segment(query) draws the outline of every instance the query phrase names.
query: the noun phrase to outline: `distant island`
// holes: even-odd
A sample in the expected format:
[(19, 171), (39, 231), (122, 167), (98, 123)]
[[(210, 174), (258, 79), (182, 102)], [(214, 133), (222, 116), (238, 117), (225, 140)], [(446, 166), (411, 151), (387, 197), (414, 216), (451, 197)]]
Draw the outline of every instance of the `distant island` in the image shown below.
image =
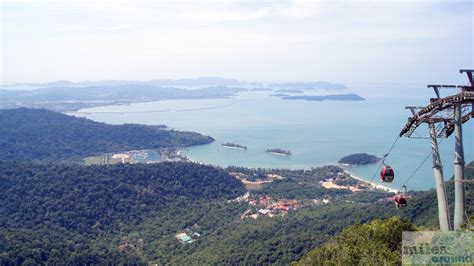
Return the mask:
[(294, 89), (278, 89), (280, 90), (276, 90), (275, 92), (284, 93), (303, 93), (303, 91), (302, 90)]
[(195, 78), (169, 79), (156, 79), (140, 81), (141, 80), (108, 80), (86, 81), (75, 82), (66, 80), (61, 80), (43, 83), (18, 83), (5, 86), (23, 86), (44, 88), (45, 87), (77, 87), (100, 86), (110, 86), (133, 85), (169, 86), (238, 86), (247, 84), (250, 82), (241, 81), (233, 78), (211, 77), (197, 77)]
[(282, 97), (282, 99), (287, 100), (297, 100), (318, 101), (330, 100), (347, 101), (362, 101), (366, 100), (366, 99), (356, 94), (337, 94), (339, 95), (335, 95), (315, 96), (306, 95), (296, 96), (290, 96)]
[(377, 162), (381, 160), (381, 158), (379, 158), (374, 155), (370, 155), (366, 153), (359, 153), (355, 154), (352, 154), (344, 157), (339, 160), (339, 163), (343, 164), (354, 165), (363, 165), (372, 164)]
[(223, 147), (228, 148), (233, 148), (247, 150), (247, 147), (243, 145), (232, 143), (226, 142), (228, 143), (224, 143), (220, 145)]
[(250, 89), (250, 91), (257, 91), (255, 92), (260, 91), (273, 91), (273, 89), (269, 88), (252, 88), (254, 89)]
[(325, 82), (327, 81), (317, 81), (315, 82), (295, 82), (279, 83), (273, 84), (273, 87), (292, 88), (302, 89), (309, 90), (316, 90), (320, 89), (329, 90), (338, 90), (347, 89), (347, 88), (344, 84)]
[(272, 154), (287, 156), (292, 155), (291, 151), (287, 150), (280, 149), (278, 148), (271, 148), (273, 149), (268, 149), (264, 152), (269, 153), (274, 153)]
[[(303, 90), (317, 90), (322, 89), (326, 90), (341, 89), (346, 87), (342, 84), (338, 84), (320, 81), (303, 83), (298, 82), (288, 83), (263, 83), (216, 77), (199, 77), (197, 78), (137, 80), (110, 80), (82, 81), (76, 82), (64, 80), (42, 83), (21, 83), (0, 85), (0, 109), (11, 109), (24, 107), (29, 108), (46, 109), (63, 112), (69, 112), (92, 107), (114, 105), (127, 105), (132, 103), (153, 101), (186, 99), (190, 100), (199, 99), (226, 99), (237, 95), (242, 92), (251, 92), (281, 90), (275, 93), (287, 92), (292, 93), (303, 93)], [(17, 87), (28, 87), (32, 89), (25, 89), (17, 90)], [(282, 95), (278, 97), (291, 97), (291, 95)]]
[(196, 89), (189, 89), (169, 87), (161, 87), (145, 84), (127, 84), (123, 85), (98, 86), (78, 87), (46, 87), (27, 91), (19, 90), (4, 90), (0, 89), (0, 109), (10, 109), (23, 107), (54, 110), (63, 112), (68, 111), (75, 111), (84, 108), (99, 106), (127, 104), (139, 102), (166, 100), (189, 99), (223, 99), (235, 96), (239, 93), (247, 90), (246, 88), (236, 87), (216, 86), (200, 87)]
[(279, 93), (275, 93), (277, 94), (272, 94), (269, 96), (278, 97), (288, 97), (291, 95)]

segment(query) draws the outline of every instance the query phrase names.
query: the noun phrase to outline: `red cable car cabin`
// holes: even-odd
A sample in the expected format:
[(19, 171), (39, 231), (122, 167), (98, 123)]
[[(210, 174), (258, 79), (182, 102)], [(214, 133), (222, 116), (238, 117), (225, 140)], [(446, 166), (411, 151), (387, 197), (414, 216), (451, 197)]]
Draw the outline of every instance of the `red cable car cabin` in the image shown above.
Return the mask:
[(394, 178), (394, 171), (390, 166), (384, 165), (381, 170), (380, 175), (381, 180), (384, 182), (392, 182)]
[(394, 199), (396, 206), (398, 209), (402, 209), (406, 207), (407, 206), (407, 202), (406, 198), (402, 195), (396, 195)]

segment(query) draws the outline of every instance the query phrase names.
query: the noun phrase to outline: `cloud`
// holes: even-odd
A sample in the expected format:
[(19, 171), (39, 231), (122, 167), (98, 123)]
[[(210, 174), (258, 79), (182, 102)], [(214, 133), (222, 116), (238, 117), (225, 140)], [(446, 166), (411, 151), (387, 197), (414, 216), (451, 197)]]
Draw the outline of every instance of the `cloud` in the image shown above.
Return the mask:
[[(14, 81), (27, 81), (65, 79), (79, 80), (84, 79), (127, 78), (131, 79), (174, 78), (203, 75), (210, 76), (219, 75), (244, 79), (258, 79), (301, 80), (326, 79), (338, 82), (347, 80), (421, 80), (435, 73), (442, 77), (445, 70), (473, 66), (472, 33), (473, 4), (466, 2), (457, 3), (424, 1), (410, 2), (350, 1), (168, 1), (106, 1), (81, 1), (25, 2), (7, 1), (2, 4), (3, 79)], [(338, 73), (342, 68), (348, 73), (342, 77)], [(384, 74), (374, 75), (377, 70)]]

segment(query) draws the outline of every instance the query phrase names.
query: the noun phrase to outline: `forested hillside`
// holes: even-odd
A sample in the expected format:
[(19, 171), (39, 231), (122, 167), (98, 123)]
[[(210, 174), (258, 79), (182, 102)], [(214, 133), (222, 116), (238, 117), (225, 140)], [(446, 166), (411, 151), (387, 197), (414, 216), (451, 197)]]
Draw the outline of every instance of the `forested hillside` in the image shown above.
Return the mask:
[[(409, 207), (399, 212), (388, 199), (389, 193), (373, 191), (356, 192), (329, 190), (317, 186), (318, 181), (335, 175), (338, 167), (321, 167), (309, 171), (295, 170), (228, 168), (231, 172), (279, 174), (287, 178), (253, 192), (257, 196), (270, 195), (309, 202), (311, 197), (329, 196), (332, 200), (328, 204), (310, 205), (282, 216), (241, 219), (242, 215), (249, 207), (248, 203), (227, 201), (245, 193), (244, 187), (238, 179), (230, 176), (222, 169), (190, 163), (165, 163), (153, 165), (123, 165), (103, 166), (53, 165), (0, 162), (0, 263), (20, 264), (25, 261), (44, 262), (64, 261), (68, 263), (130, 263), (187, 264), (191, 263), (212, 264), (287, 264), (300, 258), (355, 223), (368, 223), (375, 219), (385, 219), (398, 216), (422, 227), (437, 229), (435, 191), (409, 192)], [(182, 244), (173, 237), (179, 231), (196, 225), (202, 237), (192, 244)], [(472, 185), (467, 185), (467, 207), (472, 211)], [(303, 185), (313, 188), (302, 192), (298, 192)], [(120, 251), (120, 246), (131, 244), (130, 248)], [(468, 170), (467, 178), (472, 178), (472, 170)], [(449, 180), (448, 191), (452, 188)]]
[(18, 108), (20, 109), (0, 110), (0, 160), (58, 160), (79, 159), (84, 157), (108, 152), (138, 149), (146, 149), (185, 146), (204, 144), (214, 141), (211, 137), (192, 132), (182, 132), (171, 130), (164, 130), (157, 127), (133, 124), (117, 125), (112, 125), (96, 122), (83, 118), (74, 117), (42, 109), (36, 109)]
[(416, 231), (416, 227), (407, 220), (401, 219), (397, 216), (386, 220), (375, 220), (369, 223), (352, 225), (323, 245), (313, 250), (303, 257), (298, 263), (292, 265), (401, 265), (401, 244), (403, 231)]
[(285, 265), (299, 258), (314, 248), (320, 245), (345, 228), (355, 223), (365, 223), (375, 219), (385, 218), (387, 213), (380, 212), (373, 206), (364, 206), (360, 204), (348, 203), (339, 201), (335, 203), (303, 209), (293, 212), (287, 216), (274, 218), (264, 218), (256, 220), (249, 219), (239, 223), (233, 223), (225, 225), (218, 232), (207, 237), (206, 241), (198, 242), (193, 252), (184, 257), (174, 257), (174, 262), (182, 264), (189, 264), (196, 261), (204, 263), (219, 265)]
[[(282, 217), (251, 219), (240, 220), (241, 215), (249, 206), (227, 200), (244, 194), (244, 188), (240, 181), (217, 168), (189, 163), (174, 163), (100, 166), (26, 164), (10, 162), (0, 162), (0, 237), (0, 264), (20, 264), (26, 261), (38, 263), (61, 261), (68, 264), (141, 262), (165, 264), (186, 264), (195, 262), (224, 264), (289, 263), (354, 222), (366, 222), (384, 215), (371, 206), (341, 202), (299, 210)], [(180, 244), (174, 237), (176, 232), (198, 224), (202, 236), (197, 242), (187, 245)], [(132, 243), (134, 247), (120, 253), (119, 246)]]
[[(9, 162), (0, 162), (0, 261), (0, 265), (20, 264), (29, 259), (36, 263), (53, 262), (60, 259), (61, 264), (114, 263), (130, 259), (143, 261), (143, 256), (135, 253), (119, 253), (119, 245), (126, 240), (133, 241), (133, 237), (128, 237), (130, 232), (144, 226), (145, 221), (159, 221), (158, 225), (152, 227), (153, 232), (142, 236), (145, 245), (152, 242), (148, 235), (166, 235), (171, 237), (174, 232), (197, 223), (201, 226), (203, 231), (222, 220), (227, 215), (233, 216), (233, 209), (237, 206), (226, 206), (227, 199), (234, 198), (244, 193), (244, 187), (240, 182), (223, 171), (213, 167), (189, 163), (164, 163), (153, 165), (129, 165), (97, 166), (28, 164)], [(157, 249), (148, 248), (156, 253)]]
[[(227, 201), (245, 193), (240, 181), (218, 168), (189, 163), (164, 163), (153, 165), (124, 165), (102, 166), (54, 165), (8, 162), (0, 162), (0, 244), (0, 264), (21, 264), (25, 262), (50, 263), (61, 261), (65, 263), (139, 263), (182, 264), (195, 262), (227, 264), (244, 263), (289, 263), (354, 222), (365, 222), (383, 215), (375, 208), (358, 204), (340, 202), (323, 206), (317, 206), (297, 211), (282, 217), (241, 220), (241, 216), (249, 205)], [(331, 168), (317, 168), (310, 172), (284, 170), (292, 179), (307, 180), (318, 180), (334, 174)], [(202, 237), (195, 243), (188, 245), (181, 244), (173, 237), (176, 232), (197, 224)], [(129, 243), (134, 247), (121, 252), (119, 247)]]

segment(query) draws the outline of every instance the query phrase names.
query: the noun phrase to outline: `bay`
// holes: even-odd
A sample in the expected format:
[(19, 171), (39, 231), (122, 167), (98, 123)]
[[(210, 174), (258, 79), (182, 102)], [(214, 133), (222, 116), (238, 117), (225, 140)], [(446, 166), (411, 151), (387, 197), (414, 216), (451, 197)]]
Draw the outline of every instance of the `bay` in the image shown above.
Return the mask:
[[(128, 105), (106, 106), (83, 109), (69, 114), (112, 124), (135, 123), (151, 125), (164, 124), (171, 128), (178, 130), (193, 131), (212, 136), (216, 141), (211, 144), (191, 147), (183, 151), (191, 160), (225, 167), (231, 165), (260, 168), (278, 168), (303, 169), (336, 163), (341, 157), (354, 153), (364, 152), (380, 156), (386, 153), (395, 140), (410, 114), (404, 107), (408, 105), (425, 106), (432, 92), (413, 85), (359, 84), (357, 89), (338, 91), (314, 91), (304, 93), (318, 95), (324, 94), (357, 93), (366, 98), (366, 101), (323, 101), (285, 100), (270, 96), (271, 91), (256, 91), (242, 92), (238, 96), (227, 99), (171, 100), (137, 103)], [(398, 190), (405, 182), (409, 190), (425, 190), (434, 187), (432, 164), (430, 155), (431, 147), (428, 139), (416, 139), (400, 138), (386, 161), (396, 172), (396, 177), (393, 183), (384, 185)], [(453, 175), (454, 148), (453, 137), (439, 140), (446, 180)], [(366, 180), (378, 181), (377, 169), (379, 165), (375, 165), (348, 167), (346, 170)], [(473, 160), (473, 125), (471, 120), (463, 125), (466, 163)], [(280, 156), (264, 152), (269, 148), (280, 148), (292, 151), (292, 156)], [(220, 145), (227, 142), (241, 144), (247, 146), (247, 150), (225, 148)], [(426, 126), (422, 125), (416, 133), (420, 136), (427, 136)], [(426, 162), (413, 174), (422, 161)]]

